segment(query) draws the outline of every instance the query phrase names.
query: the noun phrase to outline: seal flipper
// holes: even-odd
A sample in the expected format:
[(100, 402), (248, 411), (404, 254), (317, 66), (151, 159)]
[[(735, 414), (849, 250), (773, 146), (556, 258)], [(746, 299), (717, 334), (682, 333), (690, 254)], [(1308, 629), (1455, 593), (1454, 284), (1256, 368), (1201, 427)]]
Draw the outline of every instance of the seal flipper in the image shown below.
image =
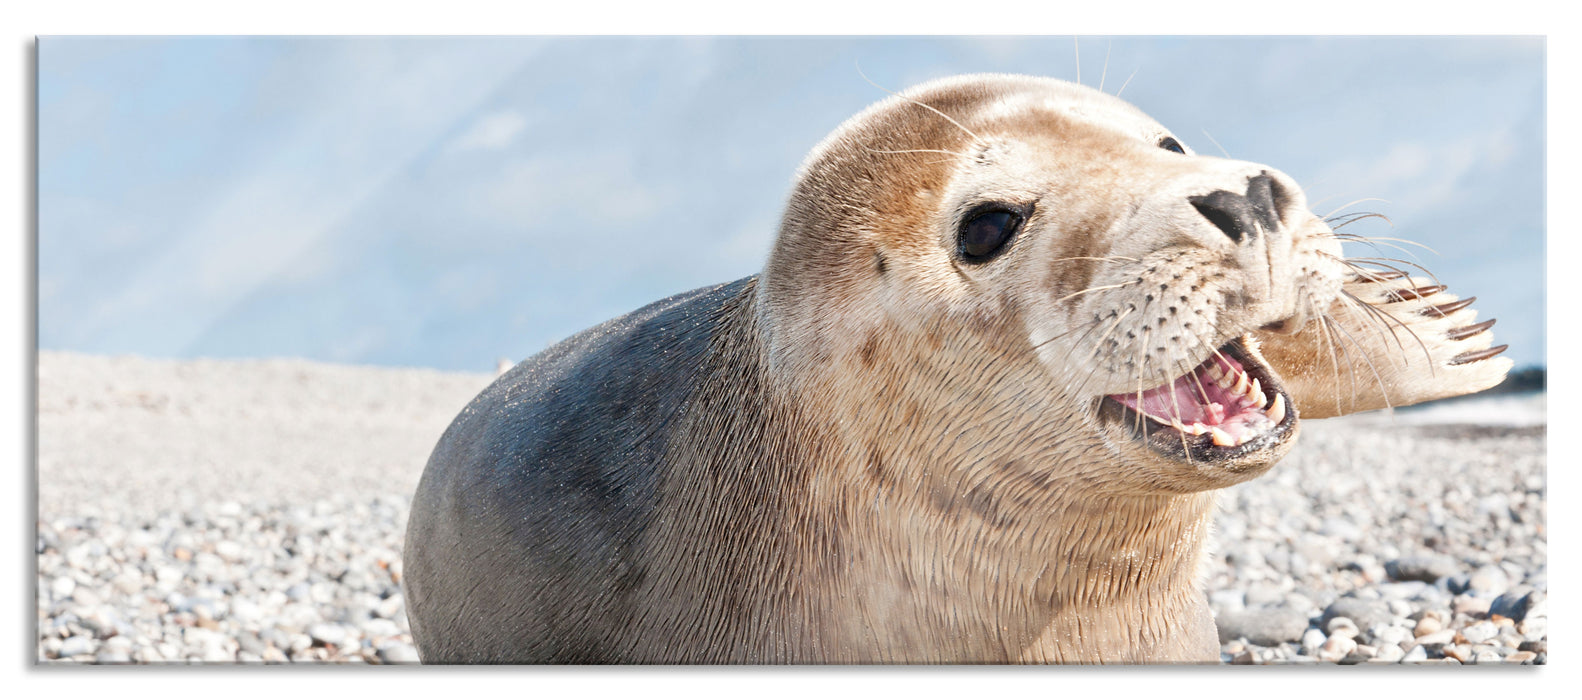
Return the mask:
[(1460, 299), (1432, 280), (1395, 273), (1378, 273), (1354, 277), (1343, 284), (1343, 292), (1323, 318), (1310, 321), (1295, 333), (1255, 331), (1262, 355), (1281, 377), (1303, 418), (1320, 418), (1457, 396), (1484, 390), (1501, 382), (1513, 364), (1510, 359), (1496, 356), (1505, 346), (1493, 346), (1492, 320), (1475, 323), (1477, 312), (1469, 306), (1475, 297)]

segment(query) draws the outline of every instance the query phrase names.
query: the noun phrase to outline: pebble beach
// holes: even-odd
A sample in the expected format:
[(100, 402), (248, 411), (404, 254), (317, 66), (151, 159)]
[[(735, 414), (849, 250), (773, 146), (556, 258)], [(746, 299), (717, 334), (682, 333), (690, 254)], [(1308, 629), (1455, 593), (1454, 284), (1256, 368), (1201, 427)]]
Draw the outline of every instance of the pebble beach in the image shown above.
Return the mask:
[[(402, 544), (408, 504), (429, 451), (450, 420), (495, 375), (337, 365), (299, 360), (160, 360), (40, 351), (38, 358), (36, 659), (45, 664), (417, 663), (400, 589)], [(1226, 664), (1543, 664), (1547, 662), (1546, 412), (1544, 394), (1519, 394), (1305, 423), (1297, 448), (1267, 475), (1223, 492), (1205, 580)]]

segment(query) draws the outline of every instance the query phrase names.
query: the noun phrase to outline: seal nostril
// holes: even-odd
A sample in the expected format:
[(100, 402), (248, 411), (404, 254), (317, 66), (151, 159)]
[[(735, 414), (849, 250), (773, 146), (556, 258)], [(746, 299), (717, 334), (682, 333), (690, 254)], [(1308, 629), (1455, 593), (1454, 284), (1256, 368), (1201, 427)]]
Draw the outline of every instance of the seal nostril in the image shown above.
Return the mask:
[(1255, 213), (1247, 198), (1225, 190), (1217, 190), (1205, 195), (1198, 195), (1187, 198), (1197, 211), (1233, 240), (1239, 243), (1256, 233)]
[[(1275, 192), (1278, 183), (1265, 172), (1249, 179), (1246, 197), (1254, 213), (1266, 231), (1274, 230), (1279, 227), (1281, 219), (1279, 212), (1283, 209), (1277, 199)], [(1282, 199), (1288, 198), (1281, 187), (1280, 194)]]

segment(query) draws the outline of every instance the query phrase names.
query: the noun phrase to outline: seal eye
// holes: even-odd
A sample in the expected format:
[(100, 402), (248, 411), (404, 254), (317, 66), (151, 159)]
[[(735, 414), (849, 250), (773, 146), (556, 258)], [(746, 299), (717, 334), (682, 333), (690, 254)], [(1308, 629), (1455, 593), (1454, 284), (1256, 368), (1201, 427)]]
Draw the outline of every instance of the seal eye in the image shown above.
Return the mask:
[(1160, 148), (1180, 154), (1186, 154), (1184, 147), (1175, 139), (1166, 135), (1158, 144)]
[(1022, 216), (1013, 212), (998, 208), (982, 211), (973, 215), (962, 225), (958, 237), (959, 252), (966, 261), (976, 263), (985, 262), (999, 253), (1007, 242), (1018, 230), (1022, 221)]

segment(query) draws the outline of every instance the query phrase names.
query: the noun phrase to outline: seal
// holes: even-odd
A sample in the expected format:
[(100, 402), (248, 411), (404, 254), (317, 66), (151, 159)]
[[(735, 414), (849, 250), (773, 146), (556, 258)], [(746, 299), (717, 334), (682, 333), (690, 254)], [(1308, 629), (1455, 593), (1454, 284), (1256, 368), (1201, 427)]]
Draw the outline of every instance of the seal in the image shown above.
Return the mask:
[(667, 298), (573, 336), (509, 370), (465, 408), (435, 446), (412, 504), (404, 561), (406, 603), (420, 657), (427, 663), (760, 663), (1217, 662), (1220, 647), (1198, 579), (1217, 490), (1260, 475), (1293, 447), (1301, 416), (1323, 416), (1467, 393), (1497, 384), (1511, 365), (1469, 305), (1428, 280), (1346, 261), (1331, 226), (1308, 211), (1301, 188), (1268, 166), (1197, 155), (1137, 108), (1101, 92), (1048, 78), (977, 74), (928, 83), (880, 102), (849, 120), (812, 150), (797, 175), (772, 252), (760, 275)]

